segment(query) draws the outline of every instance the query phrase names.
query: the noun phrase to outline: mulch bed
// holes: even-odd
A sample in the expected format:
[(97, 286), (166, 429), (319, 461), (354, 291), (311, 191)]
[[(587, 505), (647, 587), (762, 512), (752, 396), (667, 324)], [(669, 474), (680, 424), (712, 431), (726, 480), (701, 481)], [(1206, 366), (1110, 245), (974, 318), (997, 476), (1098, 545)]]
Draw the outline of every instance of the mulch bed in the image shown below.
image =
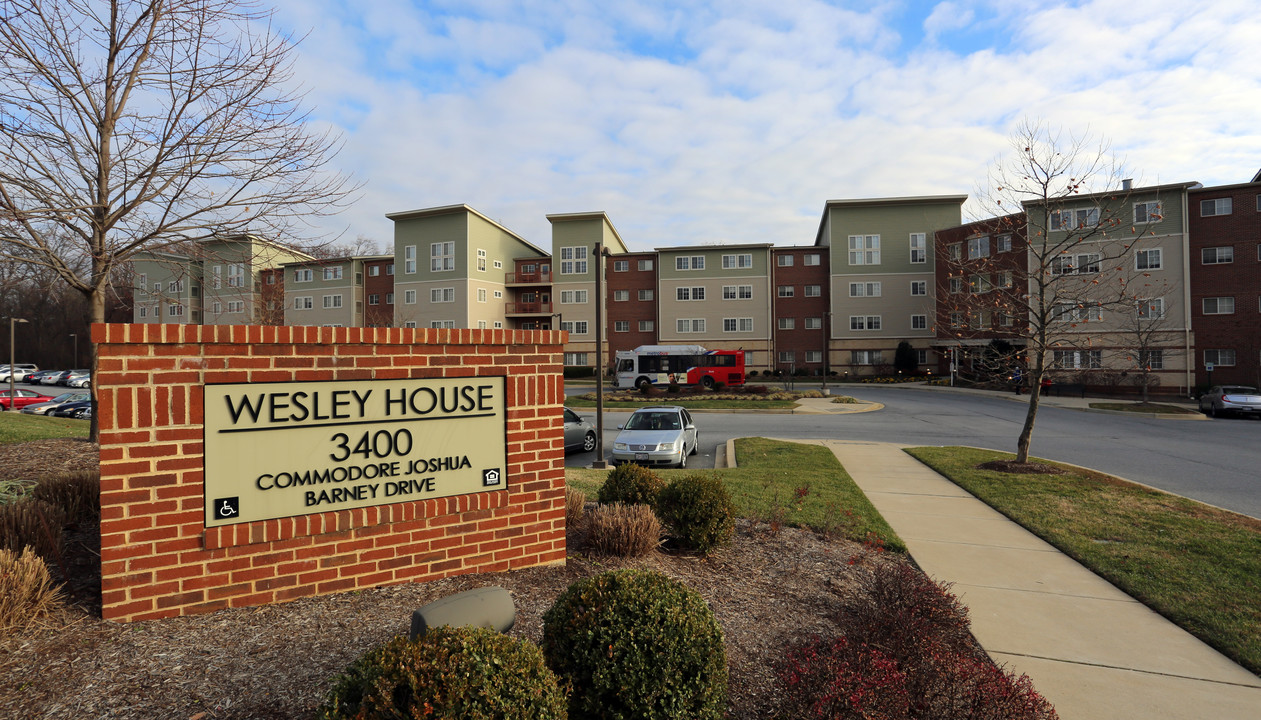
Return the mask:
[[(95, 527), (78, 528), (70, 534), (62, 563), (72, 577), (70, 606), (43, 625), (0, 640), (0, 717), (76, 717), (208, 719), (311, 718), (337, 675), (360, 654), (408, 630), (412, 610), (446, 595), (486, 585), (500, 585), (511, 593), (519, 613), (511, 635), (540, 642), (543, 614), (566, 587), (581, 577), (621, 567), (653, 568), (694, 588), (708, 601), (724, 630), (730, 673), (730, 718), (767, 718), (777, 711), (775, 665), (790, 644), (812, 634), (832, 635), (840, 632), (830, 616), (838, 594), (851, 587), (850, 559), (866, 551), (861, 545), (789, 527), (773, 532), (766, 526), (739, 521), (733, 546), (708, 558), (659, 552), (635, 561), (584, 552), (581, 527), (570, 528), (568, 564), (495, 574), (459, 576), (429, 583), (400, 585), (299, 600), (290, 603), (124, 625), (99, 619), (99, 561), (93, 541)], [(48, 458), (59, 458), (55, 471), (82, 469), (84, 463), (61, 454), (94, 457), (95, 446), (80, 441), (43, 441), (0, 447), (0, 464), (8, 458), (43, 457), (35, 476), (49, 471)]]
[(1015, 474), (1065, 474), (1065, 470), (1048, 464), (1032, 462), (1019, 462), (1012, 460), (996, 460), (983, 463), (975, 466), (979, 469)]

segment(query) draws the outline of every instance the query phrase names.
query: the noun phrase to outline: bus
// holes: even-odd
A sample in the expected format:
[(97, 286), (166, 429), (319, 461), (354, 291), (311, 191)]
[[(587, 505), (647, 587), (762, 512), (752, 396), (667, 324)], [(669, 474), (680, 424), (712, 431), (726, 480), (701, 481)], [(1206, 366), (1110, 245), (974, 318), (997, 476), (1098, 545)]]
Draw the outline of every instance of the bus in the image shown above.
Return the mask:
[(700, 385), (710, 390), (720, 383), (727, 385), (739, 385), (745, 382), (744, 352), (740, 350), (710, 350), (698, 345), (643, 345), (629, 351), (616, 351), (616, 387), (622, 389), (637, 388), (674, 383), (681, 385)]

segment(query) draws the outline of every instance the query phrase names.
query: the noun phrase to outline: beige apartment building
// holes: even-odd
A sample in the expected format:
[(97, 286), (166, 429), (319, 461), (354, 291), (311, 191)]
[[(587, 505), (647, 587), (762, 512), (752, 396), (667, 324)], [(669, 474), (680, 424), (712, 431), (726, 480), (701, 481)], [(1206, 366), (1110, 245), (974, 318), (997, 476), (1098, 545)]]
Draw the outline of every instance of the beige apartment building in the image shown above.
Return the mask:
[[(596, 253), (601, 247), (608, 256), (626, 255), (627, 247), (605, 212), (546, 215), (552, 226), (552, 273), (551, 296), (555, 313), (559, 316), (559, 328), (570, 333), (566, 347), (565, 364), (572, 366), (596, 365), (598, 338), (596, 334), (596, 307), (607, 307), (608, 290), (606, 285), (602, 287), (602, 297), (597, 297), (596, 275), (602, 264)], [(607, 340), (609, 331), (606, 326), (602, 330)]]
[(286, 263), (282, 265), (285, 285), (284, 324), (335, 327), (363, 327), (371, 324), (365, 313), (368, 309), (366, 302), (365, 280), (369, 267), (379, 267), (382, 261), (390, 260), (393, 256), (349, 256), (343, 257)]

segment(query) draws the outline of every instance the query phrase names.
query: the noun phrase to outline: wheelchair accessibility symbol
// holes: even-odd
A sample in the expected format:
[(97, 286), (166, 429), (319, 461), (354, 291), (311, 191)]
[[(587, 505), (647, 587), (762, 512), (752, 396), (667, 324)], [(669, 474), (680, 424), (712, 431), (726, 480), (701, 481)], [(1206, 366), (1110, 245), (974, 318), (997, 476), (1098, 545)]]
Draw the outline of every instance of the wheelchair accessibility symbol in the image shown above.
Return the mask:
[(230, 519), (239, 516), (239, 497), (232, 497), (230, 498), (220, 498), (213, 501), (213, 516), (215, 520), (219, 520)]

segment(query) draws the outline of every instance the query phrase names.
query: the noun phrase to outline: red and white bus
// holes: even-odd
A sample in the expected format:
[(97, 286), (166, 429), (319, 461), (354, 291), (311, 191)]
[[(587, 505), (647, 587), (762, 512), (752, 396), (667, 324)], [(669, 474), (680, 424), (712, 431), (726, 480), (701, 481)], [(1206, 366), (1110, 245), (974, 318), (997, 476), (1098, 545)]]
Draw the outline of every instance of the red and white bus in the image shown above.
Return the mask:
[(743, 385), (745, 378), (744, 352), (740, 350), (710, 350), (698, 345), (642, 345), (633, 350), (616, 352), (616, 387), (625, 389), (667, 384), (674, 382), (680, 385), (700, 385), (712, 389), (720, 383), (727, 385)]

